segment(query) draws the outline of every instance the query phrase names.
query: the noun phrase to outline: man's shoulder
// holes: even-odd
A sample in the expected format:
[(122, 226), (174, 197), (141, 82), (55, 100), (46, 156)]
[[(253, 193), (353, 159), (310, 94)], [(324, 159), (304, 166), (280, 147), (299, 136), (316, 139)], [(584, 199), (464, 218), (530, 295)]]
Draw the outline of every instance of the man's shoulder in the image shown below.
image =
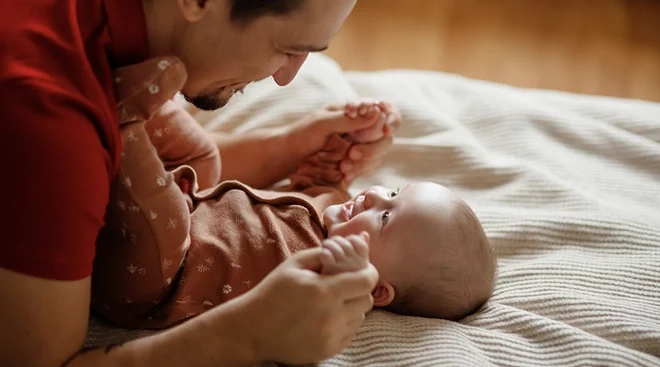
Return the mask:
[[(28, 1), (3, 1), (0, 7), (0, 71), (0, 88), (5, 92), (7, 88), (24, 88), (33, 93), (46, 86), (64, 91), (69, 95), (77, 94), (89, 98), (97, 98), (104, 95), (99, 76), (110, 78), (110, 68), (101, 52), (105, 41), (104, 26), (98, 0), (83, 2), (79, 0), (30, 0)], [(94, 3), (99, 11), (87, 11), (87, 17), (80, 17), (80, 12), (90, 7)]]

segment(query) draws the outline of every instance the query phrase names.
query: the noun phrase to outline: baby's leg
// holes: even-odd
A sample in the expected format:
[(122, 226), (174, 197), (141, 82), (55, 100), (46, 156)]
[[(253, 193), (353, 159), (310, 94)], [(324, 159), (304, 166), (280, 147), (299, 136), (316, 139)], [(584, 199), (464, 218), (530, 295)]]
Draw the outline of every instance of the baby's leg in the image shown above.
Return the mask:
[(351, 235), (347, 237), (335, 236), (323, 241), (322, 245), (324, 249), (321, 259), (323, 265), (321, 273), (329, 275), (359, 270), (368, 266), (369, 260), (368, 248), (369, 236), (365, 231), (358, 235)]

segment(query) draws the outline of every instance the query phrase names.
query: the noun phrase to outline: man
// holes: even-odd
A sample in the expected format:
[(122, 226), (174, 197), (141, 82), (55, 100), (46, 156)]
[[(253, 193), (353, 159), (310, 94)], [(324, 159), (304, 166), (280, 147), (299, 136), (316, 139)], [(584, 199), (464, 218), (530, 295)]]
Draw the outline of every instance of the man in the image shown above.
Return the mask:
[[(95, 242), (108, 204), (110, 182), (117, 171), (121, 146), (111, 70), (159, 56), (174, 55), (183, 60), (190, 76), (182, 91), (188, 100), (204, 110), (218, 108), (248, 83), (272, 76), (279, 85), (290, 84), (309, 53), (324, 50), (353, 7), (356, 0), (8, 0), (0, 2), (0, 163), (4, 172), (0, 187), (5, 194), (3, 204), (6, 214), (0, 224), (0, 326), (0, 366), (99, 366), (103, 365), (178, 366), (243, 366), (269, 361), (297, 364), (313, 362), (332, 356), (348, 344), (373, 303), (370, 293), (379, 277), (372, 266), (358, 272), (322, 277), (313, 271), (319, 267), (318, 250), (302, 251), (290, 258), (247, 294), (156, 336), (80, 353), (86, 333)], [(316, 123), (312, 120), (301, 129), (282, 131), (259, 131), (243, 137), (216, 136), (223, 158), (223, 179), (238, 179), (254, 186), (265, 186), (287, 175), (304, 156), (320, 149), (327, 136), (337, 131), (326, 120)], [(355, 174), (368, 167), (390, 142), (355, 146), (349, 156), (362, 159), (341, 165)]]

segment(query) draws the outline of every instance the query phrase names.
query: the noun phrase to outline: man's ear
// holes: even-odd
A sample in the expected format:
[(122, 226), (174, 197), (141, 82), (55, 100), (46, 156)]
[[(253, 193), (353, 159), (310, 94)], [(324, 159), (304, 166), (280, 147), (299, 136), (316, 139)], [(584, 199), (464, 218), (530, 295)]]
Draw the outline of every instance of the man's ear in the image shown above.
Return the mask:
[(393, 301), (395, 294), (394, 288), (389, 282), (385, 280), (380, 280), (375, 289), (371, 292), (374, 299), (374, 306), (379, 307), (384, 307), (389, 305)]
[(191, 23), (195, 23), (199, 21), (204, 15), (208, 11), (207, 0), (177, 0), (178, 6), (181, 13), (185, 20)]

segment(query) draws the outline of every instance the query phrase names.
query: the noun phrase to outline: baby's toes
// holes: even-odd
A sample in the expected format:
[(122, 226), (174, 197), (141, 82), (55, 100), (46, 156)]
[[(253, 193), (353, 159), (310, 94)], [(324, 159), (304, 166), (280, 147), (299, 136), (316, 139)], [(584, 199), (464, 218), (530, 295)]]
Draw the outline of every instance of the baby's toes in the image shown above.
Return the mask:
[(376, 101), (362, 101), (358, 109), (358, 115), (361, 117), (371, 118), (377, 115), (381, 112), (381, 109)]

